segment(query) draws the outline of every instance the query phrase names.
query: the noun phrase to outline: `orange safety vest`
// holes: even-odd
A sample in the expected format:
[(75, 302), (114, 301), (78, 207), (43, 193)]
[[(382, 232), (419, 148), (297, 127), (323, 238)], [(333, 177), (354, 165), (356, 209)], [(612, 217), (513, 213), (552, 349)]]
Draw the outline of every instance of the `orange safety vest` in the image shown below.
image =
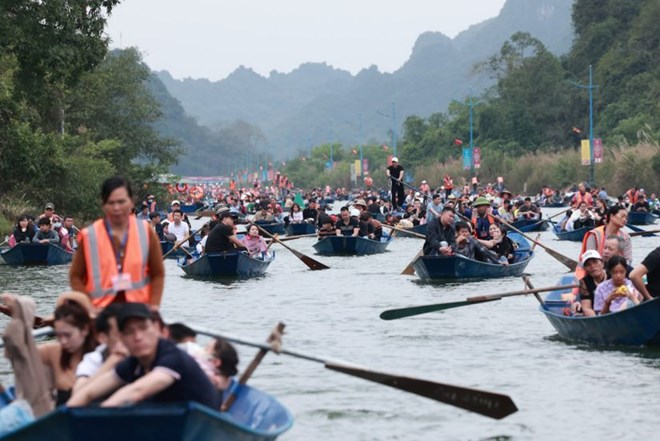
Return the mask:
[(639, 193), (633, 189), (629, 189), (626, 193), (628, 196), (630, 200), (631, 205), (633, 205), (637, 202)]
[[(477, 221), (478, 216), (476, 214), (471, 218), (471, 222), (473, 226), (473, 233), (475, 237), (479, 237), (477, 235)], [(496, 221), (494, 217), (489, 213), (488, 212), (486, 216), (490, 225), (496, 224)]]
[[(98, 308), (103, 308), (110, 304), (115, 298), (116, 294), (113, 290), (112, 279), (118, 275), (118, 270), (115, 251), (106, 228), (104, 219), (100, 219), (81, 231), (82, 242), (85, 254), (87, 277), (86, 291), (90, 296), (93, 305)], [(146, 222), (138, 220), (135, 216), (130, 216), (127, 242), (126, 240), (122, 272), (130, 274), (131, 282), (131, 289), (124, 291), (127, 302), (149, 303), (151, 295), (150, 279), (148, 275), (149, 237), (149, 226)]]
[(589, 192), (585, 192), (584, 198), (579, 191), (574, 195), (573, 200), (572, 207), (575, 208), (579, 207), (582, 201), (586, 202), (586, 203), (588, 207), (592, 207), (593, 205), (593, 198)]

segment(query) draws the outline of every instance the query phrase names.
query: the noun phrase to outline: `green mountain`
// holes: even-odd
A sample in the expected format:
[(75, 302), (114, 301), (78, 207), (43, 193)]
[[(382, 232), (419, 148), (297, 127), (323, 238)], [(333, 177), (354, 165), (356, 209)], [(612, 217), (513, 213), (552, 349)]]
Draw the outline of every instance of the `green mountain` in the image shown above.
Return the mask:
[(575, 0), (508, 0), (498, 16), (473, 26), (451, 39), (438, 32), (428, 32), (419, 36), (406, 63), (394, 73), (380, 73), (375, 65), (362, 70), (356, 76), (325, 64), (307, 63), (287, 74), (274, 71), (266, 78), (243, 66), (238, 68), (224, 80), (213, 82), (203, 79), (175, 79), (166, 71), (157, 72), (158, 76), (170, 93), (180, 101), (187, 113), (204, 125), (215, 128), (225, 127), (238, 119), (259, 128), (266, 138), (265, 144), (276, 150), (275, 155), (282, 157), (330, 140), (353, 144), (370, 140), (390, 140), (393, 110), (397, 135), (406, 116), (413, 114), (424, 116), (445, 110), (452, 99), (464, 100), (471, 89), (475, 96), (494, 83), (486, 74), (475, 74), (472, 67), (497, 52), (503, 43), (516, 31), (525, 31), (542, 41), (549, 50), (556, 54), (568, 53), (574, 35), (571, 24), (571, 7)]

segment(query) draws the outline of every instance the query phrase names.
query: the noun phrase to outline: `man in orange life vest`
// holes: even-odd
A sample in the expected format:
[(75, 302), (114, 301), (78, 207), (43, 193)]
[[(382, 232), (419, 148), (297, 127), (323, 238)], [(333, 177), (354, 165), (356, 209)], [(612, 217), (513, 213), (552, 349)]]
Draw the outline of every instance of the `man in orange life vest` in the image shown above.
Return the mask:
[(484, 240), (488, 240), (492, 239), (489, 232), (490, 225), (495, 224), (496, 222), (494, 217), (489, 213), (490, 203), (484, 196), (477, 198), (473, 204), (474, 208), (471, 221), (474, 229), (474, 233), (477, 239)]
[(572, 197), (571, 205), (573, 209), (577, 209), (582, 201), (586, 202), (588, 208), (593, 208), (593, 199), (592, 195), (588, 192), (586, 192), (586, 188), (584, 184), (580, 183), (578, 187), (578, 192)]
[(134, 205), (130, 183), (122, 177), (111, 177), (104, 182), (101, 189), (102, 207), (105, 216), (80, 232), (79, 247), (74, 257), (70, 270), (70, 284), (73, 290), (83, 292), (89, 295), (95, 308), (103, 308), (114, 302), (131, 302), (146, 303), (157, 308), (160, 304), (164, 285), (164, 270), (160, 243), (156, 234), (146, 222), (138, 220), (132, 213)]

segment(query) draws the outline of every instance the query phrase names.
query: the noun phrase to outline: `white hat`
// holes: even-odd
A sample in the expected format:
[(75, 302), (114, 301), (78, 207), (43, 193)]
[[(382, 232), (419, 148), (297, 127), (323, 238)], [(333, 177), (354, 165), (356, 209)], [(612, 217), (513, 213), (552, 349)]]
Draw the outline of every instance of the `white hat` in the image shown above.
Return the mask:
[(425, 184), (428, 182), (426, 180), (421, 180), (423, 181), (420, 183)]
[(177, 205), (181, 205), (179, 201), (178, 200), (174, 200), (173, 202), (172, 200), (171, 206)]
[(398, 157), (393, 157), (392, 160), (392, 162), (398, 162)]
[(350, 215), (355, 217), (359, 217), (360, 216), (360, 212), (359, 210), (354, 208), (350, 210)]
[(602, 260), (602, 258), (600, 254), (597, 250), (588, 250), (582, 255), (581, 259), (581, 263), (584, 267), (584, 265), (589, 259), (597, 259)]

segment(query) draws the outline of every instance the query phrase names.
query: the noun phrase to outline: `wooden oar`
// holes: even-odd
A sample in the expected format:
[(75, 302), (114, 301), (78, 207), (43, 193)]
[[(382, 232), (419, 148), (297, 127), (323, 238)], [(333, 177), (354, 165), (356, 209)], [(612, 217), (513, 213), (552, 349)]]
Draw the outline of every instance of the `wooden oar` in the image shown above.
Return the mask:
[[(208, 223), (205, 223), (204, 225), (195, 231), (191, 233), (183, 239), (177, 243), (175, 243), (174, 247), (163, 255), (163, 259), (164, 259), (173, 252), (182, 246), (182, 244), (189, 240), (189, 239), (193, 237), (205, 227)], [(186, 250), (186, 255), (187, 253), (189, 257), (193, 257), (187, 252)]]
[(414, 275), (415, 271), (414, 268), (414, 264), (423, 254), (423, 247), (415, 256), (412, 260), (404, 269), (401, 273), (403, 275)]
[(651, 230), (647, 230), (639, 229), (642, 231), (636, 231), (632, 233), (629, 233), (629, 236), (632, 237), (640, 236), (647, 237), (655, 237), (657, 236), (653, 233), (660, 233), (660, 229)]
[(318, 270), (329, 269), (329, 267), (321, 263), (290, 247), (261, 227), (259, 225), (255, 224), (260, 231), (265, 235), (281, 245), (292, 253), (304, 263), (312, 270)]
[(502, 219), (498, 220), (528, 240), (536, 244), (541, 247), (549, 254), (572, 271), (575, 271), (578, 265), (577, 261), (565, 256), (549, 247), (545, 245), (541, 242), (533, 239), (514, 226), (510, 223)]
[[(533, 290), (534, 288), (528, 275), (523, 275), (522, 277), (525, 284), (528, 289)], [(545, 301), (540, 297), (538, 293), (534, 293), (535, 298), (538, 300), (541, 305), (545, 305)]]
[[(33, 327), (34, 329), (41, 328), (48, 325), (48, 326), (52, 325), (52, 321), (50, 320), (45, 319), (39, 316), (35, 316), (34, 319)], [(10, 317), (12, 316), (11, 311), (8, 307), (4, 305), (0, 305), (0, 313), (1, 313)]]
[[(259, 348), (259, 351), (239, 379), (239, 384), (246, 384), (249, 379), (252, 375), (267, 353), (269, 351), (264, 348)], [(279, 322), (271, 333), (267, 341), (270, 345), (270, 350), (272, 350), (276, 353), (279, 353), (281, 349), (281, 338), (286, 324)], [(221, 411), (225, 412), (229, 410), (237, 398), (236, 394), (232, 392), (221, 405)]]
[(577, 285), (563, 285), (527, 290), (515, 291), (499, 294), (488, 295), (472, 297), (468, 298), (464, 301), (424, 305), (411, 307), (387, 310), (380, 314), (380, 318), (384, 320), (393, 320), (433, 312), (465, 306), (499, 300), (506, 297), (517, 296), (564, 289), (575, 288)]
[(392, 230), (405, 233), (421, 239), (426, 239), (426, 236), (420, 233), (415, 232), (408, 229), (401, 228), (393, 226), (386, 224), (382, 224), (382, 228), (387, 228)]
[(656, 235), (652, 233), (658, 232), (660, 230), (648, 230), (648, 231), (634, 225), (630, 224), (626, 224), (625, 226), (630, 229), (635, 233), (628, 234), (632, 237), (633, 236), (641, 235), (644, 236), (648, 234), (649, 238), (650, 236), (654, 236)]
[[(422, 396), (495, 419), (501, 419), (517, 411), (517, 407), (510, 397), (506, 395), (467, 388), (421, 379), (376, 371), (343, 361), (332, 360), (322, 357), (303, 353), (292, 350), (284, 349), (279, 353), (323, 364), (328, 369), (340, 372)], [(271, 349), (269, 345), (254, 342), (230, 335), (223, 335), (215, 331), (195, 326), (190, 327), (199, 334), (205, 335), (267, 350)]]

